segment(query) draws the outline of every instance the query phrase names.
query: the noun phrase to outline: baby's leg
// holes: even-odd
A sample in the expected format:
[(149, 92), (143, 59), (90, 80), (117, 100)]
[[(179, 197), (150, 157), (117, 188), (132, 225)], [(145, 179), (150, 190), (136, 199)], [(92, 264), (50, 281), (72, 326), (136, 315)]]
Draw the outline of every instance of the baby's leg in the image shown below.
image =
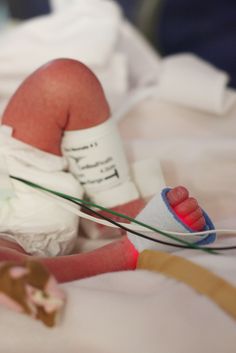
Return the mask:
[[(126, 235), (119, 240), (112, 243), (89, 253), (79, 254), (51, 259), (43, 259), (42, 261), (47, 267), (57, 278), (61, 282), (69, 281), (81, 278), (92, 276), (103, 273), (126, 270), (134, 270), (136, 267), (139, 254)], [(194, 230), (200, 230), (204, 228), (205, 222), (201, 209), (196, 200), (189, 196), (187, 189), (183, 187), (176, 187), (168, 192), (167, 196), (170, 206), (178, 209), (178, 214), (182, 219), (186, 218), (190, 227)]]
[[(119, 240), (103, 247), (88, 253), (63, 256), (52, 258), (36, 258), (47, 267), (52, 274), (61, 282), (72, 281), (81, 278), (92, 276), (103, 273), (126, 270), (132, 270), (136, 268), (137, 259), (139, 254), (129, 239), (126, 236)], [(205, 220), (200, 216), (202, 212), (196, 200), (189, 198), (188, 191), (182, 187), (177, 187), (168, 192), (167, 196), (171, 207), (178, 207), (178, 213), (181, 218), (185, 217), (186, 218), (191, 219), (191, 224), (194, 225), (199, 224), (194, 228), (202, 229), (205, 225)], [(0, 248), (0, 261), (13, 260), (19, 261), (24, 259), (29, 256), (20, 253), (12, 249), (8, 249)]]
[(100, 84), (96, 78), (88, 68), (82, 64), (74, 60), (64, 59), (59, 59), (43, 66), (30, 75), (22, 84), (11, 99), (2, 117), (2, 124), (13, 127), (13, 137), (44, 151), (61, 156), (61, 139), (64, 130), (76, 130), (88, 128), (102, 123), (109, 118), (109, 108)]
[[(65, 132), (82, 132), (84, 141), (88, 144), (90, 140), (86, 136), (88, 130), (90, 135), (90, 128), (99, 126), (109, 120), (110, 111), (102, 88), (98, 80), (88, 68), (79, 62), (71, 59), (58, 59), (40, 68), (28, 77), (15, 93), (5, 111), (1, 123), (13, 127), (13, 137), (44, 151), (61, 156), (61, 147), (62, 137)], [(140, 199), (136, 188), (130, 179), (129, 171), (122, 179), (116, 178), (117, 173), (115, 163), (111, 160), (103, 169), (110, 168), (110, 172), (97, 171), (97, 180), (106, 179), (107, 183), (113, 182), (113, 188), (100, 184), (96, 190), (88, 191), (85, 180), (78, 177), (79, 181), (84, 184), (85, 191), (91, 192), (89, 196), (96, 202), (100, 186), (103, 195), (104, 191), (109, 193), (104, 198), (112, 200), (112, 204), (106, 205), (103, 196), (99, 197), (98, 203), (105, 207), (114, 208), (118, 211), (133, 217), (144, 207), (144, 201)], [(111, 140), (106, 147), (105, 155), (97, 156), (95, 151), (95, 158), (101, 158), (91, 162), (91, 155), (85, 158), (76, 156), (76, 160), (83, 159), (86, 165), (106, 161), (111, 157), (116, 161), (116, 156), (110, 156), (108, 151), (116, 151)], [(95, 232), (101, 234), (106, 232), (109, 228), (102, 226), (96, 226)], [(127, 165), (125, 158), (121, 157), (121, 166)], [(110, 196), (110, 191), (118, 188), (114, 196)], [(120, 156), (121, 144), (118, 144), (119, 150), (116, 154)], [(92, 180), (91, 185), (95, 185), (96, 180)], [(78, 135), (78, 144), (80, 141), (81, 135)], [(112, 174), (114, 179), (108, 179)], [(77, 171), (78, 175), (83, 173)], [(121, 189), (123, 183), (125, 187)], [(122, 173), (123, 167), (120, 167)], [(87, 176), (83, 178), (91, 178)]]

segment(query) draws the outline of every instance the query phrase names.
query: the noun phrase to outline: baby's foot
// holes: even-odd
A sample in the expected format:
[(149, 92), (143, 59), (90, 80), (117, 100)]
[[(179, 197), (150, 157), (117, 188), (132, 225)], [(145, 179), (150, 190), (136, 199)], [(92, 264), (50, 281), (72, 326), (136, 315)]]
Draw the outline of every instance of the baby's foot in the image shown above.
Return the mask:
[[(193, 230), (198, 231), (202, 230), (206, 224), (204, 216), (202, 211), (196, 199), (192, 197), (189, 197), (189, 193), (187, 189), (183, 186), (179, 186), (174, 188), (167, 192), (166, 196), (170, 206), (181, 221), (188, 226)], [(103, 238), (114, 237), (122, 235), (126, 232), (121, 229), (116, 229), (89, 221), (86, 220), (81, 222), (88, 235), (89, 233), (91, 238)], [(138, 199), (128, 203), (118, 206), (111, 208), (111, 210), (124, 214), (130, 217), (135, 218), (141, 211), (145, 206), (145, 201), (142, 199)], [(110, 215), (105, 211), (99, 211), (99, 214), (106, 216), (117, 222), (129, 222), (124, 219), (120, 217), (114, 215)]]
[[(191, 234), (196, 231), (209, 230), (214, 229), (214, 226), (208, 216), (200, 207), (196, 199), (190, 197), (187, 189), (181, 186), (179, 186), (172, 189), (165, 188), (160, 194), (156, 194), (136, 218), (137, 220), (164, 231), (186, 233), (186, 235), (175, 235), (180, 242), (175, 239), (156, 232), (148, 232), (142, 231), (143, 234), (156, 239), (162, 242), (168, 242), (174, 244), (179, 244), (181, 241), (184, 246), (184, 242), (201, 244), (201, 245), (210, 243), (215, 240), (215, 234), (210, 235), (206, 234), (202, 235), (202, 236)], [(162, 243), (162, 244), (128, 233), (128, 237), (138, 252), (140, 252), (146, 249), (154, 249), (166, 251), (172, 249), (172, 247)]]
[(187, 189), (182, 186), (178, 186), (169, 191), (166, 195), (169, 203), (175, 213), (181, 220), (184, 223), (192, 229), (198, 231), (202, 230), (205, 227), (206, 223), (203, 213), (196, 199), (192, 197), (189, 197), (189, 193)]

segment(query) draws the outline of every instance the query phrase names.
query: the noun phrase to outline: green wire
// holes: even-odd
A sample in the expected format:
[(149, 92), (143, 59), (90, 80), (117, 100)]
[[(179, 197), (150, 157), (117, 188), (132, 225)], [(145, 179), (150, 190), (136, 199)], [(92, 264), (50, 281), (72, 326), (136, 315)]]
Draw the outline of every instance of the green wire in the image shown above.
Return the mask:
[(204, 251), (209, 253), (216, 254), (216, 252), (210, 249), (206, 249), (193, 243), (190, 243), (184, 240), (180, 239), (173, 235), (159, 229), (151, 226), (132, 218), (128, 216), (111, 210), (104, 207), (82, 199), (75, 197), (59, 192), (46, 188), (40, 185), (27, 180), (10, 175), (11, 178), (22, 182), (29, 186), (54, 194), (54, 195), (62, 197), (66, 199), (71, 200), (77, 201), (83, 204), (103, 210), (113, 215), (115, 215), (128, 220), (131, 222), (135, 223), (153, 231), (158, 233), (178, 242), (188, 246), (190, 248), (192, 248)]

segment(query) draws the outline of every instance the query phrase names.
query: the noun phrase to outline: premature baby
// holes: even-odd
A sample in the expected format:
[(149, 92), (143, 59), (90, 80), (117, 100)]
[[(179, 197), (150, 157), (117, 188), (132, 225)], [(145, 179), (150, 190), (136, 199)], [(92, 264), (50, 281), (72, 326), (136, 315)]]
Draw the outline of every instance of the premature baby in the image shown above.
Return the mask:
[[(84, 65), (76, 60), (66, 59), (57, 59), (43, 66), (30, 75), (15, 92), (3, 114), (0, 135), (0, 158), (4, 158), (9, 174), (26, 179), (52, 189), (81, 198), (85, 196), (94, 202), (132, 217), (137, 217), (142, 221), (162, 228), (166, 226), (171, 230), (186, 232), (205, 230), (214, 228), (209, 218), (199, 206), (195, 198), (189, 197), (188, 191), (182, 186), (163, 190), (161, 194), (156, 196), (146, 205), (139, 195), (137, 188), (131, 177), (128, 162), (124, 153), (118, 130), (111, 118), (108, 104), (101, 86), (94, 74)], [(22, 260), (32, 255), (42, 263), (61, 281), (67, 281), (104, 272), (135, 269), (139, 252), (147, 248), (154, 248), (151, 241), (140, 239), (130, 233), (108, 245), (88, 253), (70, 255), (76, 244), (79, 222), (78, 217), (55, 202), (16, 180), (11, 180), (13, 195), (7, 198), (2, 196), (0, 207), (0, 261), (9, 260)], [(204, 239), (208, 242), (212, 240), (206, 235)]]

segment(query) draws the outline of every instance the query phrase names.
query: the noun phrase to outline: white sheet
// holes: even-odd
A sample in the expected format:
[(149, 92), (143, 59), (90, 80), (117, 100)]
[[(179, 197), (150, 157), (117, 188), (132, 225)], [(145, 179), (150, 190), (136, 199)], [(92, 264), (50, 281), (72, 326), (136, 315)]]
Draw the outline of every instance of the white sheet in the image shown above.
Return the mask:
[(167, 185), (186, 185), (198, 199), (202, 206), (211, 216), (217, 226), (236, 227), (236, 156), (236, 104), (228, 114), (218, 116), (184, 108), (173, 104), (169, 104), (156, 100), (149, 100), (137, 106), (120, 124), (123, 138), (127, 141), (127, 149), (131, 159), (142, 159), (148, 156), (157, 157), (161, 163)]
[[(43, 352), (72, 353), (144, 353), (190, 353), (210, 352), (219, 353), (234, 353), (236, 345), (236, 323), (226, 314), (208, 299), (198, 294), (185, 285), (159, 275), (144, 271), (131, 271), (107, 274), (63, 285), (68, 294), (68, 303), (62, 325), (52, 330), (45, 329), (41, 324), (26, 317), (0, 308), (1, 349), (6, 353), (14, 353), (17, 346), (17, 353), (39, 353)], [(236, 181), (235, 154), (235, 109), (229, 115), (219, 118), (155, 101), (149, 101), (142, 104), (127, 116), (121, 124), (123, 136), (128, 142), (130, 157), (141, 158), (151, 154), (160, 157), (167, 182), (173, 185), (180, 184), (186, 185), (200, 201), (218, 226), (236, 227), (235, 214), (235, 185)], [(236, 257), (209, 255), (187, 251), (180, 254), (191, 258), (236, 284)], [(228, 236), (220, 239), (218, 244), (236, 243), (236, 239)]]
[[(68, 303), (62, 325), (51, 330), (23, 315), (17, 314), (0, 307), (0, 351), (7, 353), (52, 353), (140, 353), (200, 353), (204, 352), (225, 353), (235, 353), (236, 341), (236, 326), (234, 321), (206, 298), (197, 294), (188, 287), (173, 280), (167, 279), (160, 275), (144, 271), (134, 271), (107, 274), (63, 285), (68, 294)], [(167, 185), (180, 184), (186, 185), (207, 211), (217, 226), (224, 227), (236, 227), (236, 105), (227, 114), (218, 116), (188, 109), (153, 98), (139, 104), (119, 123), (130, 159), (141, 159), (151, 156), (160, 160)], [(217, 272), (236, 284), (236, 259), (234, 254), (218, 257), (192, 252), (183, 252), (187, 256), (194, 256), (195, 260)], [(135, 64), (130, 72), (134, 82), (151, 82), (152, 74), (138, 76), (136, 71), (139, 66)], [(236, 243), (236, 237), (225, 236), (219, 239), (219, 244)], [(83, 245), (83, 249), (99, 246), (103, 241), (90, 242)], [(149, 56), (147, 63), (153, 62), (153, 66), (143, 65), (154, 70), (158, 63)]]
[(195, 108), (201, 110), (212, 113), (223, 114), (229, 110), (235, 102), (235, 95), (228, 89), (226, 89), (229, 81), (229, 75), (225, 72), (218, 69), (212, 65), (204, 61), (192, 54), (186, 53), (167, 57), (162, 61), (160, 69), (159, 88), (159, 96), (165, 100), (185, 105), (191, 108)]
[[(145, 352), (152, 353), (198, 353), (202, 352), (229, 353), (235, 353), (236, 337), (235, 322), (206, 298), (197, 294), (190, 288), (173, 280), (167, 279), (161, 275), (143, 271), (134, 272), (121, 272), (99, 276), (63, 285), (68, 294), (68, 301), (63, 324), (57, 328), (51, 329), (45, 328), (41, 323), (34, 321), (23, 315), (18, 315), (4, 308), (0, 308), (1, 351), (5, 353), (15, 353), (17, 348), (17, 353), (55, 353), (141, 353)], [(234, 258), (220, 259), (216, 264), (215, 259), (211, 258), (211, 264), (203, 255), (199, 255), (197, 261), (201, 263), (207, 263), (210, 268), (216, 268), (236, 283), (236, 263)]]

